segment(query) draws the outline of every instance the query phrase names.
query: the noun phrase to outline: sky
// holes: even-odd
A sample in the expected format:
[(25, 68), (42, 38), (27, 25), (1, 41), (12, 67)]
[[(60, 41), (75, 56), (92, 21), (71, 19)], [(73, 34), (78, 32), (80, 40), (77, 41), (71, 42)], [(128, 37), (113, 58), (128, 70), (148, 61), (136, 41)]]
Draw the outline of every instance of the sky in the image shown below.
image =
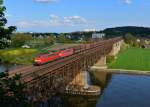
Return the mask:
[(8, 21), (7, 26), (13, 25), (17, 26), (17, 31), (20, 32), (58, 32), (58, 33), (62, 32), (66, 32), (81, 31), (86, 30), (84, 31), (93, 30), (100, 30), (111, 27), (124, 26), (141, 26), (150, 27), (150, 4), (149, 0), (4, 0), (4, 5), (6, 6), (7, 10), (5, 14)]

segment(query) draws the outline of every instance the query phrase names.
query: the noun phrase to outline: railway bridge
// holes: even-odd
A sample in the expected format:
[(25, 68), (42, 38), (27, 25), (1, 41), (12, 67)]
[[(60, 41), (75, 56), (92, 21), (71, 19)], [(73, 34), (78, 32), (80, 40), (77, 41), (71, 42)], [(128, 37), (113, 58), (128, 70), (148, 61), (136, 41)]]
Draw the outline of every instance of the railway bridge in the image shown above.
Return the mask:
[[(75, 46), (74, 48), (78, 50), (75, 54), (52, 62), (41, 66), (29, 66), (21, 68), (16, 69), (9, 72), (9, 75), (12, 76), (16, 74), (21, 74), (22, 77), (21, 80), (23, 83), (27, 84), (27, 92), (28, 96), (32, 97), (33, 100), (37, 100), (44, 99), (48, 98), (51, 95), (58, 92), (63, 92), (67, 90), (68, 93), (71, 93), (71, 89), (68, 89), (68, 87), (76, 87), (81, 88), (79, 87), (84, 87), (85, 84), (83, 80), (84, 80), (83, 72), (87, 71), (90, 67), (97, 63), (100, 65), (104, 65), (106, 62), (106, 55), (110, 54), (114, 55), (120, 50), (120, 46), (122, 39), (121, 37), (116, 37), (118, 38), (113, 38), (105, 40), (98, 41), (87, 44), (83, 44), (82, 46)], [(84, 94), (88, 94), (82, 89), (80, 90), (82, 90)], [(78, 94), (78, 92), (74, 91), (74, 94)]]

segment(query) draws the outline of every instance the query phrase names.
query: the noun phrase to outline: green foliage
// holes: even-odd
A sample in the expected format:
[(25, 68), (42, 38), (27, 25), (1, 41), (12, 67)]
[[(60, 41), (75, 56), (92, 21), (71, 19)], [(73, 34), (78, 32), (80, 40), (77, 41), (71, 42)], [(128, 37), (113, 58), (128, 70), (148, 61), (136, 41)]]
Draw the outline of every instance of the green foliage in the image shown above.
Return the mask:
[(47, 36), (43, 38), (44, 44), (47, 45), (53, 45), (55, 43), (55, 39), (53, 35), (49, 35), (51, 36)]
[(33, 39), (29, 41), (28, 41), (25, 43), (33, 48), (40, 48), (38, 47), (42, 48), (40, 47), (50, 46), (54, 44), (56, 40), (55, 39), (53, 35), (50, 35), (45, 37), (41, 36), (37, 37), (33, 37)]
[(66, 43), (67, 41), (67, 40), (64, 34), (60, 34), (59, 38), (58, 39), (59, 42), (62, 43)]
[(22, 75), (15, 75), (14, 77), (10, 78), (8, 75), (8, 73), (0, 73), (0, 107), (29, 107), (28, 99), (27, 98), (25, 94), (26, 94), (25, 90), (23, 90), (27, 87), (23, 84), (22, 84), (20, 80), (21, 76)]
[(136, 70), (150, 71), (150, 50), (148, 49), (135, 48), (131, 47), (133, 48), (129, 48), (124, 51), (123, 51), (118, 55), (117, 59), (110, 64), (108, 64), (109, 68), (119, 69), (123, 69)]
[(9, 46), (10, 44), (10, 36), (12, 33), (12, 32), (16, 30), (16, 27), (15, 26), (11, 26), (7, 28), (5, 26), (6, 22), (7, 24), (7, 19), (5, 18), (5, 14), (4, 13), (6, 9), (3, 5), (3, 0), (0, 0), (0, 48), (5, 48)]
[(61, 43), (76, 43), (76, 41), (66, 37), (65, 36), (63, 33), (61, 33), (58, 38), (58, 42)]
[(106, 57), (106, 63), (111, 63), (115, 60), (115, 56), (109, 55), (107, 56)]
[(103, 33), (105, 33), (107, 37), (110, 37), (123, 36), (130, 32), (132, 34), (136, 37), (148, 37), (146, 38), (150, 37), (149, 34), (150, 36), (150, 28), (146, 27), (142, 27), (132, 26), (122, 26), (122, 27), (108, 28), (104, 30), (103, 29)]
[(122, 52), (129, 48), (130, 47), (128, 43), (127, 45), (125, 42), (123, 42), (120, 48), (120, 52)]
[(124, 38), (125, 38), (125, 42), (130, 45), (134, 47), (139, 47), (139, 45), (136, 39), (132, 34), (128, 33), (127, 33)]
[(55, 39), (53, 35), (46, 36), (44, 37), (45, 36), (32, 37), (32, 35), (31, 34), (23, 33), (16, 33), (12, 35), (11, 38), (12, 43), (12, 47), (20, 47), (24, 45), (27, 45), (33, 48), (37, 48), (46, 46), (50, 45), (49, 46), (54, 44), (55, 43)]
[(26, 43), (27, 42), (31, 40), (32, 40), (32, 35), (20, 33), (16, 33), (12, 35), (11, 38), (12, 43), (12, 47), (20, 47)]
[(2, 62), (6, 62), (20, 64), (32, 64), (34, 58), (39, 52), (39, 50), (35, 49), (25, 49), (20, 48), (16, 49), (12, 49), (2, 50), (0, 52), (0, 58)]

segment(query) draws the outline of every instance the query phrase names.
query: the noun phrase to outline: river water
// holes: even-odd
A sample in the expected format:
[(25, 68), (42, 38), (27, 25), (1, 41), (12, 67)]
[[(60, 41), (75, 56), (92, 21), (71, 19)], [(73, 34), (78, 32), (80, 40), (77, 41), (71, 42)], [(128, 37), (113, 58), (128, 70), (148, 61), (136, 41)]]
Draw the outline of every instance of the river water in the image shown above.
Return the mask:
[(143, 76), (129, 75), (117, 74), (113, 74), (111, 80), (108, 84), (101, 97), (102, 98), (99, 98), (97, 102), (96, 107), (150, 107), (150, 76)]
[[(74, 100), (72, 100), (72, 107), (150, 107), (150, 76), (131, 75), (120, 74), (111, 74), (113, 75), (109, 75), (109, 81), (103, 91), (102, 95), (97, 98), (80, 97), (77, 98), (78, 101)], [(67, 107), (69, 106), (64, 106)]]
[(150, 107), (150, 76), (134, 75), (116, 74), (110, 74), (108, 80), (110, 80), (106, 83), (106, 87), (103, 90), (103, 92), (101, 96), (95, 97), (91, 97), (75, 96), (71, 96), (65, 97), (65, 98), (64, 102), (68, 102), (66, 104), (61, 106), (62, 107)]
[(9, 69), (14, 69), (19, 65), (14, 64), (4, 63), (0, 63), (0, 72), (4, 72), (8, 70)]
[[(55, 96), (51, 98), (50, 105), (53, 105), (53, 107), (150, 107), (150, 76), (131, 75), (119, 74), (110, 74), (108, 80), (110, 80), (106, 83), (106, 87), (103, 90), (103, 94), (102, 92), (101, 96), (94, 97), (82, 96), (60, 96), (62, 95)], [(5, 71), (7, 66), (9, 65), (1, 65), (0, 68), (0, 72)], [(50, 107), (52, 106), (48, 106), (47, 102), (45, 103), (44, 103), (39, 107)], [(87, 77), (89, 77), (89, 74), (87, 74)], [(12, 66), (8, 66), (10, 67), (12, 67)]]

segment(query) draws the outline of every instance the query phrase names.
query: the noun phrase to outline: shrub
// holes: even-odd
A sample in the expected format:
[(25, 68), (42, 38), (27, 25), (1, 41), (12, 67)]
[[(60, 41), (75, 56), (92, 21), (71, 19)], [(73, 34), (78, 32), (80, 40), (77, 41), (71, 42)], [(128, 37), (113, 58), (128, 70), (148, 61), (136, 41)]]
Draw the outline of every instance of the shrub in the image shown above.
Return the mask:
[(124, 51), (130, 47), (129, 44), (124, 43), (126, 42), (123, 42), (120, 48), (120, 52)]
[(115, 60), (115, 56), (109, 55), (107, 56), (106, 57), (106, 63), (110, 63)]

